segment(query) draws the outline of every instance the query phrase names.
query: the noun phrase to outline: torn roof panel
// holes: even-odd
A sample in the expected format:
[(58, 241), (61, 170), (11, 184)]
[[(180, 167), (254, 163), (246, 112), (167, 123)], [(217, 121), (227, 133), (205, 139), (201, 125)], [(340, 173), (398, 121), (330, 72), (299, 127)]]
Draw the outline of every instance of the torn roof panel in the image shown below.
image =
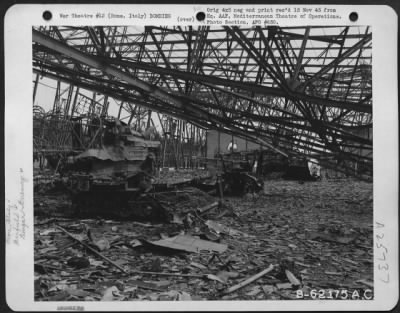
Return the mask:
[(202, 251), (213, 251), (217, 252), (222, 253), (227, 250), (227, 245), (223, 244), (216, 243), (209, 241), (198, 239), (194, 237), (186, 235), (179, 235), (177, 236), (168, 238), (156, 241), (150, 242), (152, 244), (163, 247), (190, 252), (196, 253), (200, 253)]
[(142, 147), (104, 147), (100, 149), (89, 149), (76, 156), (76, 159), (91, 158), (95, 158), (101, 160), (110, 160), (115, 162), (120, 161), (131, 161), (144, 160), (148, 153), (147, 149)]
[(158, 148), (161, 144), (160, 141), (155, 141), (147, 140), (134, 136), (126, 136), (126, 140), (129, 142), (134, 143), (134, 146), (137, 147)]

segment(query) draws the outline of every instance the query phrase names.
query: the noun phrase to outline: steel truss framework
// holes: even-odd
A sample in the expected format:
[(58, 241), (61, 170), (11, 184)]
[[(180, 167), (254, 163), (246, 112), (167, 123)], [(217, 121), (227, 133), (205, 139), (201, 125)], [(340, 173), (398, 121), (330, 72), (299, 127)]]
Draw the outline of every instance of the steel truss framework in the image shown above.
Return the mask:
[[(367, 175), (372, 175), (372, 91), (371, 65), (372, 34), (369, 27), (258, 27), (250, 28), (228, 27), (160, 27), (156, 26), (138, 27), (58, 27), (33, 28), (33, 71), (37, 74), (70, 84), (75, 87), (103, 94), (105, 99), (103, 103), (105, 113), (108, 108), (108, 96), (120, 102), (120, 109), (133, 113), (136, 107), (169, 115), (205, 129), (216, 129), (249, 139), (286, 156), (299, 155), (318, 160), (325, 166), (356, 175), (360, 164)], [(67, 107), (66, 113), (73, 112), (74, 108)]]

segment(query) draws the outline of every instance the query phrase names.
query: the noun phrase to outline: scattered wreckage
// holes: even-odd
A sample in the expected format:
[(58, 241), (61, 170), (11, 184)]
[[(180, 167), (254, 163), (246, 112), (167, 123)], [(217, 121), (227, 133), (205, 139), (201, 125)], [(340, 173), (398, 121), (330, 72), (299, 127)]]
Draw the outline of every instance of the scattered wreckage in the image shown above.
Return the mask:
[[(161, 144), (150, 132), (140, 133), (117, 120), (106, 124), (100, 143), (75, 155), (69, 156), (66, 163), (55, 162), (61, 175), (55, 184), (46, 182), (50, 186), (66, 184), (72, 200), (72, 206), (77, 216), (101, 215), (119, 219), (135, 219), (169, 221), (176, 219), (176, 205), (179, 201), (176, 191), (185, 187), (197, 188), (197, 193), (204, 192), (215, 195), (219, 198), (218, 207), (221, 208), (224, 195), (237, 196), (257, 193), (264, 190), (264, 183), (265, 175), (274, 170), (284, 171), (283, 177), (306, 180), (315, 180), (316, 176), (310, 170), (306, 161), (293, 158), (289, 160), (278, 156), (268, 151), (251, 151), (245, 152), (231, 151), (225, 154), (219, 154), (213, 159), (207, 159), (206, 164), (207, 170), (200, 175), (192, 175), (187, 178), (181, 178), (171, 181), (168, 177), (168, 167), (157, 172)], [(193, 195), (193, 190), (188, 193)]]
[(105, 213), (116, 218), (124, 218), (137, 217), (155, 219), (165, 219), (165, 213), (162, 206), (153, 198), (146, 194), (152, 187), (152, 181), (154, 180), (156, 156), (160, 146), (160, 141), (146, 140), (143, 135), (123, 125), (116, 123), (113, 128), (108, 134), (106, 142), (100, 147), (89, 149), (69, 159), (70, 163), (69, 183), (68, 187), (71, 193), (73, 206), (78, 214), (83, 215), (94, 210), (99, 214)]
[[(156, 171), (159, 142), (144, 138), (141, 134), (120, 127), (102, 146), (89, 149), (69, 159), (70, 163), (62, 168), (64, 174), (40, 178), (48, 188), (62, 188), (63, 184), (68, 187), (76, 213), (72, 219), (53, 217), (45, 221), (36, 214), (35, 233), (35, 299), (39, 301), (77, 301), (169, 300), (296, 299), (296, 290), (309, 291), (309, 286), (322, 287), (314, 277), (329, 277), (329, 284), (342, 286), (342, 272), (356, 273), (347, 279), (348, 286), (370, 285), (369, 276), (361, 276), (364, 270), (371, 272), (372, 265), (361, 263), (369, 253), (370, 232), (363, 229), (352, 229), (340, 219), (336, 228), (304, 223), (316, 214), (328, 214), (323, 201), (307, 198), (304, 194), (304, 184), (281, 181), (282, 186), (273, 193), (274, 186), (251, 202), (249, 197), (236, 197), (224, 198), (224, 194), (236, 196), (262, 191), (265, 163), (259, 158), (243, 158), (239, 155), (224, 155), (214, 160), (216, 171), (177, 171), (163, 168), (159, 176)], [(348, 251), (339, 251), (341, 272), (330, 267), (331, 254), (321, 255), (327, 245), (333, 251), (337, 245), (348, 245)], [(324, 187), (324, 196), (332, 192), (331, 184)], [(343, 205), (354, 206), (349, 201), (353, 196), (348, 194)], [(357, 252), (357, 262), (351, 258), (354, 248)], [(347, 194), (357, 188), (342, 187)], [(276, 201), (282, 194), (289, 195), (287, 199)], [(307, 192), (311, 198), (321, 194)], [(365, 205), (371, 205), (372, 201), (367, 198)], [(298, 166), (305, 168), (302, 160)], [(318, 249), (309, 249), (310, 244)]]
[(191, 187), (206, 191), (214, 191), (221, 199), (224, 194), (240, 195), (262, 191), (263, 187), (263, 180), (248, 169), (248, 163), (238, 160), (234, 162), (229, 161), (221, 156), (222, 166), (218, 174), (213, 176), (209, 174), (192, 177), (187, 179), (183, 178), (173, 181), (157, 179), (156, 175), (157, 159), (160, 148), (160, 142), (146, 139), (140, 133), (133, 131), (127, 126), (115, 124), (112, 132), (108, 133), (107, 140), (99, 147), (89, 149), (75, 156), (69, 158), (68, 175), (68, 188), (71, 194), (73, 207), (78, 215), (83, 216), (89, 214), (106, 215), (114, 218), (131, 219), (144, 219), (170, 221), (174, 218), (174, 209), (169, 209), (168, 202), (165, 198), (168, 193), (174, 194), (178, 188)]
[[(371, 246), (373, 241), (373, 234), (370, 219), (372, 204), (371, 185), (349, 180), (339, 185), (325, 180), (319, 184), (299, 184), (293, 181), (280, 180), (265, 194), (255, 200), (248, 197), (233, 197), (224, 200), (232, 204), (234, 214), (221, 215), (214, 197), (210, 197), (202, 203), (200, 197), (184, 206), (189, 188), (179, 189), (174, 192), (180, 201), (173, 197), (171, 192), (158, 192), (159, 196), (164, 195), (163, 202), (174, 199), (173, 207), (178, 211), (185, 207), (192, 210), (185, 215), (192, 214), (192, 223), (176, 219), (170, 223), (143, 222), (97, 218), (46, 218), (35, 216), (35, 301), (126, 301), (159, 300), (179, 301), (186, 300), (272, 300), (287, 299), (299, 300), (296, 296), (300, 291), (309, 294), (312, 289), (330, 289), (345, 288), (351, 291), (368, 288), (373, 290), (373, 267)], [(339, 202), (341, 214), (332, 214), (330, 208)], [(314, 223), (309, 221), (316, 216), (322, 217)], [(174, 176), (175, 172), (168, 172), (168, 176)]]

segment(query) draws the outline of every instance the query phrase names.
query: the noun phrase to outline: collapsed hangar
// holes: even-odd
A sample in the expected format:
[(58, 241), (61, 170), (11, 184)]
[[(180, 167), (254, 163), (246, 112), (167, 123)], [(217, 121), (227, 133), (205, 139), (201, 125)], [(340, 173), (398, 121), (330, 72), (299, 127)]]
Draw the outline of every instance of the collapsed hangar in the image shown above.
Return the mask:
[[(43, 77), (54, 80), (58, 83), (53, 108), (46, 112), (36, 107), (40, 114), (61, 116), (61, 124), (79, 118), (90, 120), (92, 115), (107, 117), (111, 106), (118, 107), (116, 116), (132, 126), (142, 123), (162, 125), (164, 134), (174, 132), (179, 141), (190, 139), (194, 142), (204, 141), (204, 132), (211, 129), (234, 135), (253, 142), (286, 157), (303, 157), (317, 161), (322, 166), (354, 176), (367, 178), (372, 176), (372, 139), (371, 32), (369, 27), (269, 27), (265, 28), (213, 27), (68, 27), (57, 26), (33, 28), (33, 43), (34, 99)], [(68, 148), (53, 131), (52, 136), (40, 134), (34, 148), (40, 151), (65, 152)], [(83, 149), (95, 139), (81, 140)], [(165, 121), (176, 120), (175, 127)], [(64, 127), (54, 127), (59, 132)]]
[[(53, 26), (33, 28), (33, 128), (35, 247), (35, 301), (218, 300), (297, 300), (299, 293), (311, 295), (317, 290), (367, 291), (368, 299), (373, 292), (372, 101), (372, 29), (363, 26), (285, 27), (129, 27)], [(316, 164), (322, 171), (312, 173), (310, 164)]]

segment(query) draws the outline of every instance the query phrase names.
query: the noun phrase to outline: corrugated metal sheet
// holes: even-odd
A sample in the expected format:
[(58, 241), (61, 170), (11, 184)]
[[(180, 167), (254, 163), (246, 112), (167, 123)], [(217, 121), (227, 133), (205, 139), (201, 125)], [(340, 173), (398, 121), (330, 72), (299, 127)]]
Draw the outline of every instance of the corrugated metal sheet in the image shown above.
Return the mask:
[(161, 145), (160, 141), (155, 141), (147, 140), (133, 136), (127, 136), (126, 139), (128, 141), (134, 145), (136, 147), (142, 147), (153, 148), (157, 148)]
[(91, 174), (97, 177), (102, 175), (105, 177), (111, 176), (116, 173), (121, 172), (126, 173), (124, 174), (131, 175), (137, 173), (140, 169), (140, 165), (141, 161), (136, 162), (132, 161), (129, 162), (123, 161), (114, 162), (108, 161), (97, 160), (93, 162)]
[(191, 236), (185, 235), (179, 235), (177, 236), (168, 238), (156, 241), (150, 242), (151, 244), (163, 247), (179, 250), (183, 250), (189, 252), (199, 253), (202, 251), (215, 251), (221, 253), (227, 250), (228, 246), (224, 244), (215, 243), (213, 242), (195, 238)]
[(94, 158), (102, 160), (109, 160), (117, 162), (118, 161), (135, 161), (144, 160), (148, 153), (148, 149), (141, 147), (117, 147), (112, 146), (108, 147), (105, 147), (101, 149), (89, 149), (78, 155), (75, 159), (90, 158)]

